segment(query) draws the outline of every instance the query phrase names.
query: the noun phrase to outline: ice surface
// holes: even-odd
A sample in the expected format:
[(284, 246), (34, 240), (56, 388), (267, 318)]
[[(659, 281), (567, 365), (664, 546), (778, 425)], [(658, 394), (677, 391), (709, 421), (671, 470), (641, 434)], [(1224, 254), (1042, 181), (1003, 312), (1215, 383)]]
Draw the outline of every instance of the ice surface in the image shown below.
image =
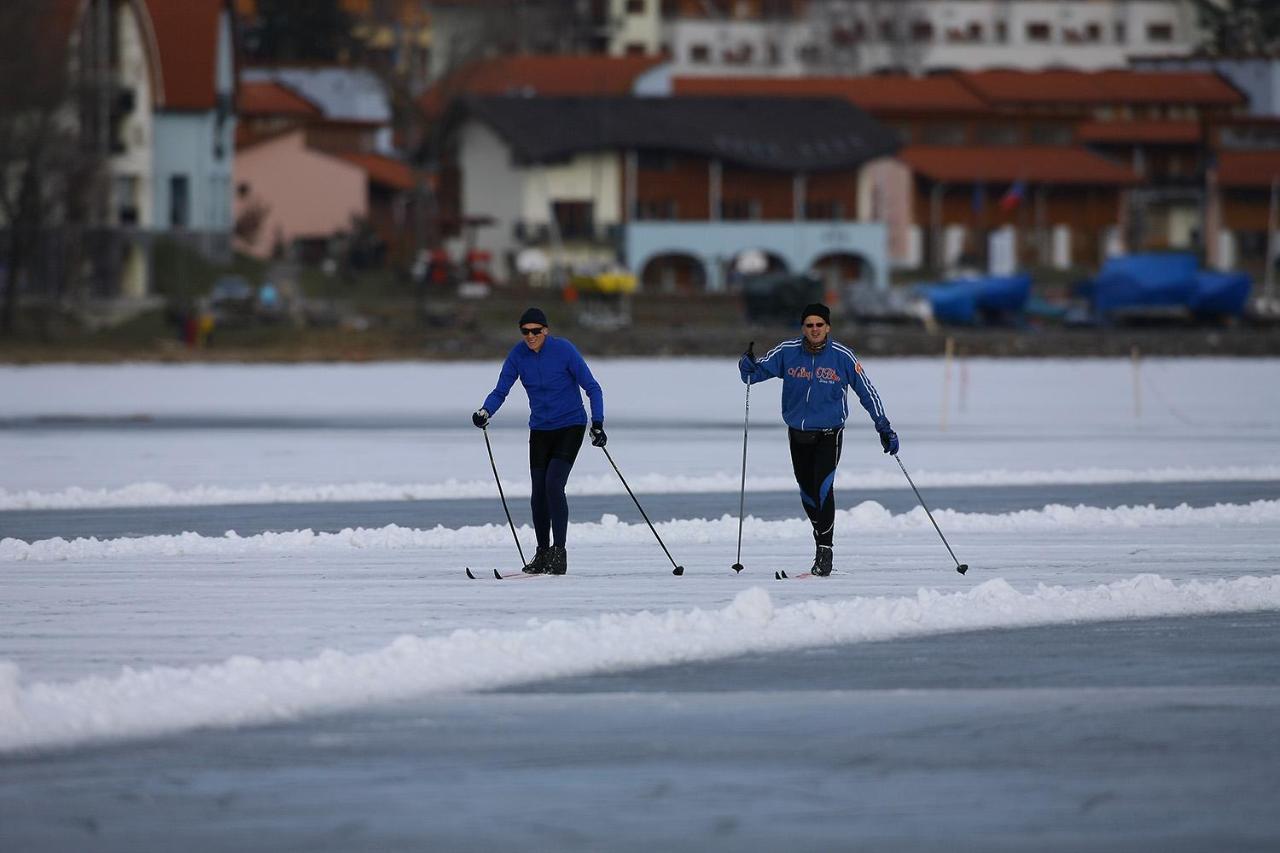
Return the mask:
[[(247, 536), (130, 536), (127, 527), (104, 539), (0, 540), (0, 749), (17, 750), (355, 709), (433, 691), (468, 690), (567, 674), (949, 631), (1165, 615), (1280, 609), (1280, 498), (1187, 508), (1064, 506), (1053, 494), (1059, 484), (1280, 479), (1280, 388), (1275, 360), (1149, 360), (1136, 377), (1129, 360), (970, 362), (953, 374), (943, 423), (943, 371), (936, 360), (885, 360), (866, 365), (903, 440), (903, 459), (923, 487), (1012, 484), (1042, 486), (1022, 511), (985, 513), (944, 510), (934, 514), (971, 573), (959, 576), (922, 510), (894, 514), (872, 501), (841, 512), (837, 520), (837, 573), (827, 581), (775, 583), (772, 571), (805, 569), (812, 551), (806, 522), (747, 518), (740, 575), (732, 574), (738, 519), (682, 517), (656, 528), (688, 573), (677, 580), (644, 522), (593, 513), (589, 496), (622, 489), (601, 454), (585, 447), (571, 482), (570, 574), (566, 578), (494, 582), (486, 570), (519, 568), (506, 526), (416, 529), (391, 525), (329, 533), (280, 530)], [(211, 520), (225, 504), (496, 496), (483, 443), (466, 419), (497, 376), (495, 364), (145, 366), (0, 368), (0, 510), (190, 505), (207, 507)], [(605, 389), (613, 456), (637, 492), (736, 491), (741, 457), (742, 390), (731, 362), (684, 360), (591, 362)], [(749, 490), (793, 488), (774, 382), (753, 389)], [(524, 503), (525, 401), (515, 392), (490, 433), (526, 549), (532, 544)], [(837, 484), (906, 488), (855, 404)], [(487, 579), (467, 581), (465, 564)]]

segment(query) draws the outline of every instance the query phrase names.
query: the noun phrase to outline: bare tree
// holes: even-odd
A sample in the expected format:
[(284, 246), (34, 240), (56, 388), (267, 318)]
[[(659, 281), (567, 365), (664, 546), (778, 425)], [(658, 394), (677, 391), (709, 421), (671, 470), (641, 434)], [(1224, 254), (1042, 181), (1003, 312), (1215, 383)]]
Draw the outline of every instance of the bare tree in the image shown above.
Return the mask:
[(0, 334), (11, 334), (15, 329), (19, 292), (25, 283), (30, 292), (54, 298), (60, 293), (61, 274), (52, 277), (46, 261), (56, 244), (60, 252), (67, 251), (67, 231), (94, 218), (93, 199), (100, 186), (99, 173), (100, 158), (85, 132), (95, 111), (79, 109), (98, 103), (82, 84), (84, 77), (76, 72), (85, 68), (86, 54), (71, 56), (74, 4), (55, 0), (7, 0), (0, 4), (0, 79), (6, 81), (0, 92), (0, 264), (3, 268), (3, 301), (0, 305)]
[(1195, 0), (1200, 20), (1208, 36), (1200, 47), (1212, 55), (1280, 56), (1280, 5), (1273, 0)]

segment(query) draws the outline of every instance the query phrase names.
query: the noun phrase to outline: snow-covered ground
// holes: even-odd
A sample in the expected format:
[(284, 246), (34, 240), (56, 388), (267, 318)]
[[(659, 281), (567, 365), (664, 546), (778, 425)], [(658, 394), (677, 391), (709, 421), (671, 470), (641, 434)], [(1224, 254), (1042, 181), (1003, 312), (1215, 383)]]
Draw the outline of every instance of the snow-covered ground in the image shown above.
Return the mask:
[[(1040, 485), (1043, 499), (1010, 513), (937, 512), (937, 520), (970, 573), (959, 575), (922, 510), (893, 514), (870, 502), (839, 514), (836, 576), (778, 583), (772, 571), (807, 566), (811, 540), (801, 519), (745, 522), (742, 576), (732, 574), (738, 527), (733, 515), (662, 522), (657, 531), (687, 573), (678, 579), (643, 521), (592, 513), (590, 495), (623, 491), (603, 455), (587, 445), (574, 472), (569, 576), (496, 582), (483, 570), (517, 564), (509, 530), (491, 525), (422, 529), (388, 526), (319, 534), (304, 530), (218, 536), (120, 536), (99, 540), (0, 540), (0, 751), (18, 751), (358, 709), (431, 692), (487, 688), (564, 675), (731, 656), (740, 653), (966, 630), (1169, 615), (1280, 610), (1280, 387), (1275, 360), (1149, 360), (1136, 372), (1128, 360), (973, 362), (955, 366), (949, 385), (938, 360), (878, 360), (867, 367), (902, 438), (902, 457), (920, 487)], [(483, 440), (468, 419), (497, 376), (497, 364), (329, 366), (67, 366), (0, 369), (0, 538), (6, 510), (194, 505), (217, 517), (219, 504), (496, 497)], [(638, 493), (736, 492), (740, 474), (743, 392), (731, 360), (593, 361), (605, 391), (612, 456)], [(1277, 481), (1276, 500), (1193, 508), (1059, 506), (1053, 486), (1067, 483), (1213, 481)], [(776, 382), (752, 388), (748, 490), (792, 487)], [(855, 403), (836, 489), (908, 487)], [(524, 524), (525, 400), (517, 389), (489, 432), (518, 524)], [(526, 553), (533, 533), (521, 526)]]

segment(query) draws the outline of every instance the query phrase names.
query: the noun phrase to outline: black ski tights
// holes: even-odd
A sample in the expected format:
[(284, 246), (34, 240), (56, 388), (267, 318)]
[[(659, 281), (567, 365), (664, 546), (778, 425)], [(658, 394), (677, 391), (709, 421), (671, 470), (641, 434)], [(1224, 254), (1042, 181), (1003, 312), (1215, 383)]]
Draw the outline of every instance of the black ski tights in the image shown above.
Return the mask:
[(551, 545), (565, 547), (568, 516), (568, 505), (564, 488), (584, 438), (585, 425), (579, 425), (552, 430), (530, 430), (531, 510), (539, 548)]
[(790, 448), (795, 476), (800, 489), (804, 509), (813, 526), (815, 540), (818, 545), (832, 546), (835, 515), (834, 478), (842, 447), (842, 429), (827, 431), (804, 431), (789, 429)]
[[(568, 518), (568, 506), (565, 488), (573, 463), (559, 458), (552, 458), (546, 468), (531, 470), (532, 485), (531, 502), (532, 516), (539, 548), (551, 544), (563, 547), (565, 543)], [(549, 535), (555, 538), (549, 542)]]

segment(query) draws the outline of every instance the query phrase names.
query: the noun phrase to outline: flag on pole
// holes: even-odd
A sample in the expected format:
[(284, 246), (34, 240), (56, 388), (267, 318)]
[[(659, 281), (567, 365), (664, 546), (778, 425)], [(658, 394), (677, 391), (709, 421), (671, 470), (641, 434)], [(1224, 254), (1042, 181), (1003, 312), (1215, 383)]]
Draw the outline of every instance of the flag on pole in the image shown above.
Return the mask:
[(1007, 212), (1012, 210), (1020, 204), (1024, 196), (1026, 189), (1025, 181), (1017, 180), (1010, 187), (1002, 197), (999, 202), (999, 206), (1001, 210)]

